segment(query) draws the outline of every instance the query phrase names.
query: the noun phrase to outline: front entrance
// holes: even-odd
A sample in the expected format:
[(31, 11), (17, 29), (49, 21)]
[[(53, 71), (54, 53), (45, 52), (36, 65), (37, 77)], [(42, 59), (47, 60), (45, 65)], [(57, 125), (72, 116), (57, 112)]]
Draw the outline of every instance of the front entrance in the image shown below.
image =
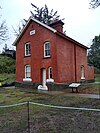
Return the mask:
[(48, 87), (46, 85), (46, 70), (47, 69), (43, 68), (41, 69), (41, 73), (42, 85), (40, 85), (38, 86), (38, 90), (48, 90)]
[(42, 68), (42, 85), (45, 86), (46, 86), (46, 69), (44, 68)]

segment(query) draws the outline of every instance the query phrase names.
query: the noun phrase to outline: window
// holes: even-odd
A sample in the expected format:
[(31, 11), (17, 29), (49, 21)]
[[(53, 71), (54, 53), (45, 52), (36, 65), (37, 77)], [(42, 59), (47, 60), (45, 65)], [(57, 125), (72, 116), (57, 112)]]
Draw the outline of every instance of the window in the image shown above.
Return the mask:
[(30, 43), (26, 43), (25, 46), (25, 56), (29, 56), (30, 54)]
[(31, 76), (31, 69), (30, 65), (26, 65), (25, 68), (25, 78), (30, 78)]
[(81, 79), (85, 79), (85, 72), (83, 64), (81, 67)]
[(48, 70), (48, 80), (47, 78), (46, 82), (54, 82), (52, 70), (52, 67), (49, 67)]
[(44, 57), (50, 57), (50, 42), (46, 42), (44, 45)]
[(49, 67), (48, 70), (48, 78), (51, 79), (52, 79), (52, 67)]

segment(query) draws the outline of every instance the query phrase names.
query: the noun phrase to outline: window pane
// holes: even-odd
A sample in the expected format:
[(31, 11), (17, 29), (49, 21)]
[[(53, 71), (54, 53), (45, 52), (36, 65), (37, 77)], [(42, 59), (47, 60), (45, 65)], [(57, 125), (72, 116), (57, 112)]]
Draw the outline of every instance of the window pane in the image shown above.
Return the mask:
[(49, 51), (50, 49), (50, 43), (48, 43), (47, 48)]
[(27, 73), (27, 76), (25, 77), (30, 78), (30, 73)]
[(31, 70), (30, 65), (26, 65), (25, 68), (25, 78), (30, 78), (31, 76)]
[(45, 44), (45, 49), (48, 50), (50, 49), (50, 43), (46, 43), (48, 44)]
[(84, 66), (81, 66), (81, 79), (85, 79), (85, 71)]
[(49, 67), (48, 71), (49, 69), (49, 79), (52, 78), (52, 67)]
[(47, 56), (48, 55), (46, 49), (45, 52), (45, 56)]
[(26, 44), (25, 45), (25, 55), (30, 55), (30, 44), (28, 43)]
[(45, 44), (44, 45), (44, 53), (45, 51), (44, 55), (46, 56), (50, 56), (50, 43), (49, 42)]
[(30, 66), (27, 66), (27, 72), (30, 72)]
[(52, 78), (52, 68), (50, 66), (50, 78)]
[(45, 50), (49, 49), (48, 48), (48, 44), (45, 44)]

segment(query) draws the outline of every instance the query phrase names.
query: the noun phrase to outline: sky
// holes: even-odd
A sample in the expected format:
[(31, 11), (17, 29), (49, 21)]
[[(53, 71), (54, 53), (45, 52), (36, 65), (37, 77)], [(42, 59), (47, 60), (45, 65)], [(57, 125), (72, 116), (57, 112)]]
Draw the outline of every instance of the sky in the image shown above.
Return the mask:
[(31, 14), (30, 13), (33, 9), (31, 5), (31, 3), (32, 3), (38, 7), (44, 7), (45, 3), (47, 5), (49, 10), (53, 9), (54, 11), (58, 11), (58, 15), (60, 15), (60, 19), (65, 18), (65, 19), (63, 22), (65, 23), (64, 28), (65, 32), (66, 30), (66, 35), (83, 44), (84, 45), (89, 47), (91, 44), (94, 37), (99, 35), (100, 33), (100, 7), (99, 7), (95, 9), (89, 9), (89, 0), (0, 0), (0, 5), (2, 8), (0, 12), (2, 16), (1, 16), (0, 20), (5, 20), (9, 30), (9, 40), (8, 40), (4, 42), (0, 43), (0, 51), (2, 51), (2, 49), (4, 46), (4, 44), (7, 44), (10, 49), (15, 49), (12, 46), (13, 43), (16, 38), (16, 37), (14, 34), (14, 32), (12, 26), (16, 29), (17, 25), (18, 26), (22, 19), (28, 19)]

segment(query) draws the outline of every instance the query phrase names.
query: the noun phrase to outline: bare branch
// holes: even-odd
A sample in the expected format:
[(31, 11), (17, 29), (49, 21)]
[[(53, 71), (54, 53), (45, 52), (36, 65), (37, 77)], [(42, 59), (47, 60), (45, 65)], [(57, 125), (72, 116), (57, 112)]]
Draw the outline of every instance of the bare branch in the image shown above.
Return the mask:
[(15, 36), (19, 36), (19, 34), (20, 34), (22, 29), (25, 25), (27, 21), (28, 20), (22, 19), (24, 20), (21, 20), (17, 26), (16, 30), (13, 26), (12, 26)]
[(8, 34), (7, 36), (8, 29), (6, 25), (6, 21), (3, 21), (0, 25), (0, 40), (4, 40), (3, 41), (8, 39)]

